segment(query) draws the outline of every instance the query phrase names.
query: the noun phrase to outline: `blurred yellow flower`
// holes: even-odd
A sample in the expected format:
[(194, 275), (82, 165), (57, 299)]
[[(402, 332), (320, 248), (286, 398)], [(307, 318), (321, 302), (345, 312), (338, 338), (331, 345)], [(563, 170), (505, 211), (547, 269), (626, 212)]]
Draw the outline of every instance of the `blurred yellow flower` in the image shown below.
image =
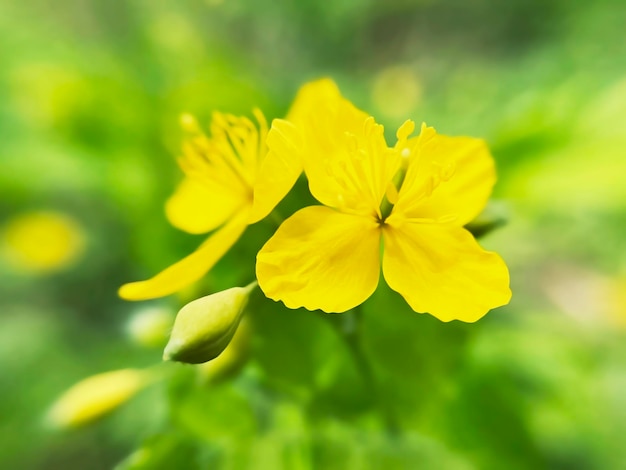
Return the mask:
[(384, 69), (375, 77), (372, 88), (371, 97), (374, 104), (381, 114), (393, 118), (401, 118), (414, 111), (419, 104), (423, 93), (422, 84), (420, 78), (412, 67), (405, 65), (395, 65)]
[(99, 418), (123, 404), (150, 383), (150, 374), (145, 371), (133, 369), (123, 369), (94, 375), (77, 383), (64, 393), (52, 406), (47, 416), (47, 421), (52, 427), (61, 429), (81, 426)]
[(148, 280), (126, 284), (120, 288), (119, 295), (128, 300), (141, 300), (165, 296), (180, 290), (205, 275), (240, 237), (247, 226), (264, 218), (289, 191), (301, 172), (301, 165), (290, 156), (273, 152), (272, 140), (267, 135), (267, 123), (261, 112), (255, 109), (254, 114), (258, 122), (258, 128), (247, 118), (214, 112), (210, 128), (210, 137), (203, 134), (192, 115), (183, 115), (182, 124), (189, 135), (183, 146), (183, 156), (178, 161), (186, 177), (166, 205), (166, 215), (174, 226), (192, 234), (214, 232), (195, 252)]
[(63, 214), (50, 211), (39, 211), (21, 214), (8, 221), (3, 228), (1, 235), (2, 254), (9, 264), (17, 270), (30, 273), (46, 273), (64, 268), (74, 263), (83, 252), (85, 243), (83, 231), (74, 220)]
[(387, 147), (381, 126), (346, 100), (339, 98), (315, 109), (295, 124), (275, 120), (270, 135), (279, 127), (282, 146), (275, 149), (296, 152), (303, 163), (312, 195), (325, 206), (305, 207), (285, 221), (258, 254), (256, 270), (259, 285), (268, 297), (282, 301), (290, 308), (320, 309), (326, 312), (344, 312), (362, 303), (373, 293), (378, 284), (381, 261), (384, 276), (390, 287), (400, 293), (415, 311), (429, 313), (444, 321), (456, 319), (469, 322), (476, 321), (491, 309), (508, 303), (510, 296), (508, 268), (497, 254), (484, 251), (463, 226), (477, 215), (487, 202), (495, 181), (494, 162), (484, 142), (479, 139), (438, 135), (433, 129), (423, 125), (420, 136), (409, 138), (415, 127), (412, 121), (405, 122), (397, 132), (398, 141), (394, 148)]

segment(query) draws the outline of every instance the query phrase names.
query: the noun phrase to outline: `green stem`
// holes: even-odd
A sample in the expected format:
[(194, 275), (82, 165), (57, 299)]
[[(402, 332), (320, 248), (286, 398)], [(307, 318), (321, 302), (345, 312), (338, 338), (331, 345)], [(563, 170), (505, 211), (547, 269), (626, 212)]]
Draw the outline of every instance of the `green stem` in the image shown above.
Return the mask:
[(399, 430), (397, 421), (390, 407), (381, 394), (380, 387), (375, 375), (374, 371), (363, 347), (361, 335), (362, 312), (358, 306), (350, 312), (340, 315), (324, 314), (324, 317), (328, 319), (344, 342), (349, 350), (355, 365), (362, 379), (367, 390), (371, 393), (374, 402), (379, 409), (382, 418), (389, 434), (397, 434)]
[(246, 289), (248, 294), (252, 292), (258, 285), (258, 281), (256, 279), (247, 285), (243, 288)]
[(282, 223), (285, 220), (284, 217), (280, 215), (276, 209), (274, 209), (267, 217), (267, 219), (275, 224), (277, 229)]

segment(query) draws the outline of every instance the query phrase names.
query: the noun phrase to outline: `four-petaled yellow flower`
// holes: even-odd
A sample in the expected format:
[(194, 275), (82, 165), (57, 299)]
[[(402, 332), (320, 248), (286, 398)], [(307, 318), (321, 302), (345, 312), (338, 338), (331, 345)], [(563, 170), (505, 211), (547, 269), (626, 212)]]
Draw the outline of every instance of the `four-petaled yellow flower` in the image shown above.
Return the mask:
[(497, 254), (483, 250), (463, 226), (474, 218), (486, 204), (495, 181), (494, 162), (484, 142), (475, 138), (442, 136), (423, 124), (419, 137), (410, 137), (414, 129), (413, 121), (406, 121), (397, 132), (398, 141), (392, 149), (387, 146), (381, 125), (340, 96), (334, 82), (323, 80), (304, 87), (294, 106), (307, 106), (319, 96), (320, 106), (290, 121), (275, 120), (267, 138), (274, 139), (273, 149), (281, 160), (288, 161), (295, 155), (303, 164), (313, 196), (324, 205), (305, 207), (286, 220), (258, 254), (256, 269), (259, 285), (267, 296), (292, 308), (320, 309), (326, 312), (344, 312), (364, 302), (377, 288), (381, 267), (388, 286), (401, 294), (415, 312), (429, 313), (444, 321), (456, 319), (468, 322), (476, 321), (490, 309), (507, 304), (510, 296), (508, 268)]
[(178, 291), (205, 275), (237, 240), (249, 224), (257, 222), (267, 216), (292, 187), (301, 172), (301, 164), (288, 155), (284, 161), (282, 155), (271, 151), (272, 138), (267, 135), (267, 123), (261, 112), (255, 109), (254, 113), (259, 125), (258, 129), (248, 118), (214, 112), (210, 128), (210, 137), (204, 134), (191, 116), (183, 115), (182, 126), (190, 134), (183, 147), (183, 155), (178, 162), (186, 176), (175, 193), (166, 204), (166, 213), (173, 226), (195, 235), (214, 231), (207, 240), (194, 252), (147, 281), (129, 283), (120, 288), (119, 295), (128, 300), (140, 300), (161, 297)]

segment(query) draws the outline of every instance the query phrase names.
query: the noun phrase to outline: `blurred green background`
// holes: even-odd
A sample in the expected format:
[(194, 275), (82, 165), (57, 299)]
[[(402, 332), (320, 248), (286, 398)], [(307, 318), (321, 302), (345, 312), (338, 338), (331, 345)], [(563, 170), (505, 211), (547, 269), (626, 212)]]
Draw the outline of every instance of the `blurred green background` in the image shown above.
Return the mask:
[[(111, 2), (104, 0), (0, 0), (0, 467), (18, 469), (111, 468), (139, 449), (123, 468), (414, 469), (610, 469), (626, 467), (626, 157), (626, 11), (622, 1), (510, 0), (343, 0), (331, 1), (208, 0)], [(253, 301), (251, 358), (234, 378), (214, 385), (198, 385), (191, 366), (172, 366), (170, 379), (150, 387), (112, 415), (83, 429), (61, 432), (48, 430), (42, 421), (50, 404), (72, 384), (97, 372), (128, 367), (147, 367), (160, 362), (161, 349), (141, 347), (128, 333), (128, 319), (146, 307), (175, 312), (185, 300), (252, 280), (254, 252), (273, 233), (271, 225), (255, 225), (197, 289), (178, 297), (140, 303), (121, 302), (115, 292), (122, 283), (148, 277), (194, 249), (204, 239), (175, 231), (164, 218), (163, 203), (182, 176), (174, 161), (180, 145), (179, 114), (191, 111), (207, 124), (213, 110), (247, 114), (257, 106), (270, 118), (283, 116), (300, 84), (321, 76), (333, 76), (346, 96), (385, 125), (391, 143), (396, 126), (407, 118), (426, 122), (445, 134), (484, 137), (490, 143), (500, 171), (493, 209), (508, 216), (510, 223), (480, 240), (483, 245), (502, 254), (511, 269), (513, 301), (475, 324), (445, 323), (414, 312), (383, 283), (363, 308), (362, 343), (380, 386), (380, 400), (361, 378), (346, 345), (320, 314), (288, 310), (259, 296)], [(70, 247), (33, 265), (27, 251), (55, 243)], [(395, 418), (401, 433), (387, 434), (378, 409), (379, 400)], [(307, 195), (302, 181), (281, 209), (287, 215)]]

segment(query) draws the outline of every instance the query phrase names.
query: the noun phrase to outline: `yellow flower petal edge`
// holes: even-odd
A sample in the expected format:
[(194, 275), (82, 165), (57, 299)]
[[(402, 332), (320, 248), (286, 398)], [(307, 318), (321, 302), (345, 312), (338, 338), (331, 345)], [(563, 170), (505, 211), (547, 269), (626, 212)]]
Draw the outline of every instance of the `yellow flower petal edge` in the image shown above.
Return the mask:
[(199, 279), (209, 271), (239, 238), (247, 226), (248, 211), (242, 211), (215, 232), (194, 252), (150, 279), (126, 284), (119, 289), (118, 295), (127, 300), (143, 300), (161, 297), (174, 293)]
[(259, 169), (258, 177), (253, 190), (253, 203), (249, 223), (254, 223), (266, 217), (291, 189), (302, 172), (302, 159), (298, 150), (300, 146), (293, 143), (299, 141), (296, 130), (290, 122), (275, 118), (267, 137), (267, 145), (269, 150)]
[(383, 273), (388, 285), (403, 296), (414, 311), (421, 313), (430, 313), (443, 321), (460, 320), (466, 322), (475, 322), (493, 308), (507, 304), (511, 297), (508, 269), (500, 256), (482, 249), (467, 230), (456, 226), (430, 223), (406, 223), (391, 216), (383, 231), (384, 248), (383, 261)]
[(286, 120), (298, 126), (306, 125), (312, 112), (313, 112), (325, 103), (333, 103), (339, 100), (343, 99), (337, 86), (333, 80), (327, 77), (308, 82), (301, 86), (289, 110)]
[(380, 244), (380, 236), (376, 222), (368, 218), (346, 214), (321, 206), (310, 206), (299, 211), (285, 221), (257, 255), (256, 273), (259, 284), (266, 296), (275, 300), (282, 300), (288, 308), (304, 307), (310, 310), (320, 309), (326, 312), (344, 312), (361, 303), (373, 293), (378, 283), (380, 268), (380, 261), (377, 255)]

